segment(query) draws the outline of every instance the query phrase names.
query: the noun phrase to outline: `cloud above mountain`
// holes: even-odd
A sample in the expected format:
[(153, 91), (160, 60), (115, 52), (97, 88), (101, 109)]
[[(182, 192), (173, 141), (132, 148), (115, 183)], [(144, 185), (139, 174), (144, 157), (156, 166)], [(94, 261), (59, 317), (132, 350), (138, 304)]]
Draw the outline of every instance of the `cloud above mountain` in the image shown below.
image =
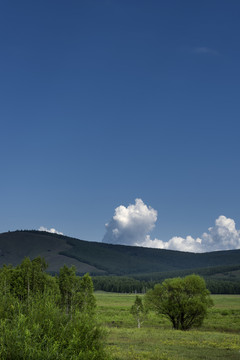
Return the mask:
[(145, 205), (141, 199), (136, 199), (135, 204), (131, 204), (127, 207), (121, 205), (115, 209), (115, 213), (113, 217), (109, 223), (105, 224), (106, 229), (106, 233), (103, 239), (103, 242), (115, 244), (135, 245), (138, 240), (142, 244), (146, 238), (148, 234), (154, 227), (157, 220), (157, 211), (152, 208)]
[(211, 227), (199, 237), (195, 238), (189, 235), (185, 238), (178, 236), (173, 236), (169, 241), (164, 241), (156, 238), (152, 240), (149, 234), (156, 224), (157, 218), (157, 211), (151, 207), (146, 205), (141, 199), (136, 199), (135, 204), (131, 204), (127, 207), (122, 205), (116, 208), (113, 216), (109, 223), (105, 224), (106, 232), (102, 241), (106, 243), (130, 245), (173, 250), (192, 252), (207, 252), (212, 251), (236, 249), (240, 248), (240, 230), (236, 230), (236, 225), (234, 220), (223, 215), (219, 216), (215, 221), (215, 225)]
[(42, 226), (37, 230), (42, 231), (43, 231), (55, 234), (62, 235), (63, 235), (63, 233), (56, 230), (57, 229), (52, 228), (48, 229), (45, 227)]

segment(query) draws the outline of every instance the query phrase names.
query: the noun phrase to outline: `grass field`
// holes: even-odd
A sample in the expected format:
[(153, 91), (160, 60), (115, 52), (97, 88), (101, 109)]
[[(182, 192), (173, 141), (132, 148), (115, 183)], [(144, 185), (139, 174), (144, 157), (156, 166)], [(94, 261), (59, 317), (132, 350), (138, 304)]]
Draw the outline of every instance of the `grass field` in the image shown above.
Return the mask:
[(213, 360), (217, 359), (240, 360), (240, 296), (236, 295), (213, 295), (214, 306), (210, 311), (201, 328), (197, 330), (195, 329), (187, 332), (172, 330), (170, 322), (164, 318), (157, 316), (153, 313), (150, 313), (142, 328), (138, 329), (134, 319), (130, 314), (129, 310), (135, 299), (135, 294), (123, 294), (96, 292), (95, 294), (97, 301), (99, 322), (106, 328), (107, 336), (107, 345), (113, 360), (168, 360), (209, 359)]

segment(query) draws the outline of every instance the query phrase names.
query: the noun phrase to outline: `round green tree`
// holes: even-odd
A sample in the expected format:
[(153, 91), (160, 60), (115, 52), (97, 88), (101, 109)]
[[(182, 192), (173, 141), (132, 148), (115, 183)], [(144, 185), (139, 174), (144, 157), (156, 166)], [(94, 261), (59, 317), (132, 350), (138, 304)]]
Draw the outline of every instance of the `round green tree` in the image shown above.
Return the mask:
[(174, 329), (187, 330), (193, 327), (197, 327), (201, 325), (209, 307), (213, 306), (213, 303), (210, 297), (210, 292), (206, 289), (206, 285), (204, 279), (197, 275), (190, 275), (183, 278), (166, 279), (162, 284), (155, 285), (154, 289), (148, 291), (146, 295), (146, 304), (158, 314), (166, 316), (171, 322)]

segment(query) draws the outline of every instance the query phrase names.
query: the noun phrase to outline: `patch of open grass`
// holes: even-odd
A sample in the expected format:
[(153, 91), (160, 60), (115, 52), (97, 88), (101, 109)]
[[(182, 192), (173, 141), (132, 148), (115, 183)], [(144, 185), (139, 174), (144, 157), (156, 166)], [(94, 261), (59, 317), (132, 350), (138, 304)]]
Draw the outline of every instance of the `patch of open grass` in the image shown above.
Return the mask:
[(108, 348), (113, 360), (172, 360), (209, 359), (213, 360), (217, 359), (240, 360), (240, 297), (233, 295), (217, 295), (213, 296), (214, 306), (209, 312), (208, 316), (205, 320), (203, 325), (199, 330), (194, 329), (187, 332), (172, 330), (170, 322), (163, 317), (157, 316), (151, 311), (141, 330), (137, 328), (134, 318), (130, 314), (129, 310), (135, 299), (135, 294), (120, 294), (97, 292), (96, 295), (98, 307), (98, 316), (99, 320), (107, 330), (108, 334), (107, 343)]
[(231, 309), (240, 310), (240, 295), (213, 295), (211, 296), (214, 302), (214, 307), (217, 309)]
[(227, 359), (236, 360), (240, 358), (240, 339), (238, 335), (226, 334), (218, 333), (214, 332), (192, 331), (185, 332), (173, 330), (151, 329), (147, 328), (135, 329), (112, 328), (109, 334), (108, 343), (108, 347), (113, 359), (117, 360), (138, 359), (174, 359), (178, 360), (197, 359)]

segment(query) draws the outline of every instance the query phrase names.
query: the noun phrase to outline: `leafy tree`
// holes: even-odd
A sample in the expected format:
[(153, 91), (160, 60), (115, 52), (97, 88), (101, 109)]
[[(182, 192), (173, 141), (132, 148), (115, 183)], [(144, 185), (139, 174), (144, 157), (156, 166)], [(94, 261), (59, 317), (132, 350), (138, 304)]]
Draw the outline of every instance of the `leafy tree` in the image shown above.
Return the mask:
[(3, 266), (0, 272), (0, 291), (5, 295), (9, 294), (10, 290), (11, 290), (12, 272), (12, 266), (3, 265)]
[(75, 271), (75, 267), (68, 268), (65, 264), (60, 270), (59, 277), (59, 287), (61, 295), (61, 306), (65, 309), (66, 313), (73, 315), (77, 311), (86, 312), (93, 315), (96, 305), (96, 301), (93, 292), (94, 290), (92, 280), (89, 274), (85, 274), (82, 278), (77, 277)]
[(79, 310), (83, 311), (87, 311), (90, 315), (90, 313), (94, 313), (96, 306), (96, 302), (93, 292), (94, 294), (94, 289), (92, 280), (88, 273), (87, 272), (80, 280), (79, 284), (79, 288), (77, 292), (76, 297), (75, 303)]
[(70, 269), (65, 265), (60, 269), (59, 276), (59, 286), (61, 297), (61, 304), (63, 308), (65, 308), (67, 314), (71, 313), (72, 309), (73, 298), (76, 286), (77, 279), (75, 271), (76, 271), (75, 267), (73, 265)]
[(138, 329), (139, 327), (140, 329), (141, 325), (146, 317), (147, 313), (147, 309), (144, 306), (142, 300), (139, 296), (136, 296), (136, 297), (135, 301), (130, 310), (130, 313), (136, 318), (137, 322)]
[(197, 275), (190, 275), (183, 278), (166, 279), (162, 284), (155, 285), (154, 289), (148, 291), (146, 295), (146, 304), (159, 314), (166, 316), (172, 323), (174, 329), (187, 330), (194, 326), (196, 327), (201, 325), (209, 307), (213, 305), (213, 303), (210, 297), (210, 292), (206, 289), (206, 285), (204, 279)]
[[(38, 293), (43, 293), (46, 285), (47, 279), (47, 275), (45, 272), (47, 265), (44, 259), (40, 257), (35, 258), (31, 261), (29, 257), (25, 257), (21, 264), (16, 267), (15, 269), (9, 268), (11, 272), (11, 291), (21, 300), (29, 299), (31, 295)], [(3, 273), (7, 273), (5, 272), (2, 270)]]
[(108, 358), (103, 345), (103, 333), (94, 319), (87, 314), (78, 312), (72, 317), (61, 310), (55, 303), (51, 297), (43, 297), (38, 294), (31, 303), (28, 313), (25, 312), (21, 302), (18, 298), (18, 305), (15, 310), (15, 315), (11, 319), (0, 319), (0, 356), (1, 360), (7, 360), (11, 359), (18, 360), (63, 360), (67, 359), (80, 360), (105, 360)]
[(58, 279), (45, 273), (46, 264), (43, 258), (37, 258), (32, 261), (26, 257), (21, 264), (15, 268), (4, 266), (0, 271), (0, 360), (7, 360), (11, 359), (18, 360), (63, 360), (67, 359), (78, 360), (107, 360), (108, 356), (104, 348), (104, 332), (99, 326), (94, 315), (95, 303), (92, 281), (88, 274), (81, 279), (76, 276), (74, 267), (70, 268), (63, 266)]
[[(19, 288), (21, 296), (25, 297), (28, 299), (29, 299), (31, 287), (32, 269), (32, 263), (29, 257), (25, 257), (18, 269), (19, 276), (18, 277), (19, 285), (20, 285)], [(21, 281), (19, 281), (20, 280), (21, 278)]]
[(40, 256), (32, 260), (32, 281), (31, 288), (34, 293), (39, 292), (43, 292), (46, 284), (46, 275), (45, 270), (46, 270), (48, 266), (44, 258), (41, 258)]

